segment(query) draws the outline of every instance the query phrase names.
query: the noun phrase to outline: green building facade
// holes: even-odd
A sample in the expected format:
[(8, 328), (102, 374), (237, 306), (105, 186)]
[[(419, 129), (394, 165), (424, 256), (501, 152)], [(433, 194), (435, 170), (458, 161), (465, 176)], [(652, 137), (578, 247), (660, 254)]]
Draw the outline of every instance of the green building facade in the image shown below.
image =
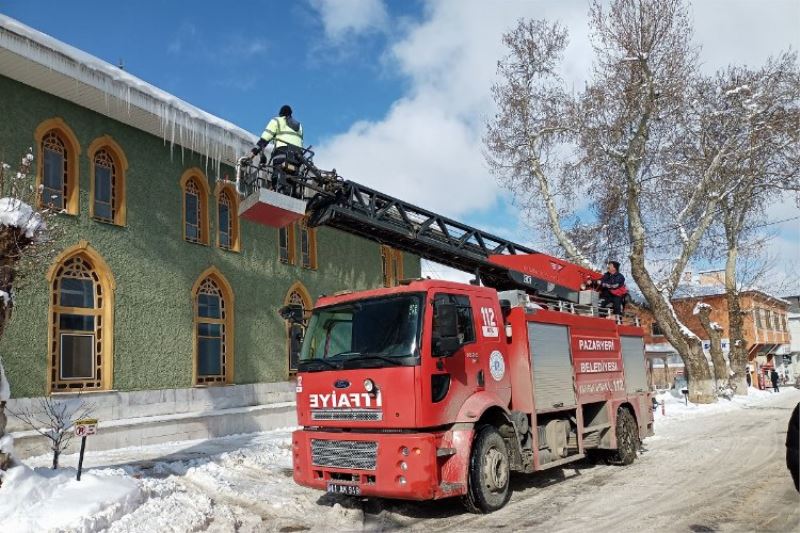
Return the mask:
[[(222, 180), (235, 174), (230, 165), (217, 165), (203, 156), (136, 127), (5, 75), (0, 69), (0, 159), (14, 165), (32, 146), (38, 183), (50, 191), (53, 159), (46, 165), (43, 149), (50, 143), (64, 142), (64, 174), (75, 186), (64, 194), (67, 213), (56, 215), (52, 256), (25, 273), (24, 283), (16, 293), (13, 314), (0, 345), (0, 351), (16, 399), (87, 389), (129, 391), (285, 381), (290, 378), (288, 325), (276, 312), (285, 303), (301, 303), (308, 308), (319, 294), (371, 288), (421, 274), (419, 258), (389, 250), (376, 243), (328, 228), (307, 230), (300, 224), (285, 232), (283, 243), (277, 229), (236, 219), (236, 194)], [(201, 374), (209, 372), (206, 357), (223, 343), (225, 376), (207, 380)], [(94, 349), (93, 369), (72, 361), (73, 368), (61, 369), (64, 346), (71, 352)], [(95, 306), (71, 310), (81, 284), (94, 287)], [(89, 316), (95, 323), (85, 337), (63, 335)], [(232, 219), (226, 224), (218, 203), (225, 202)], [(109, 172), (116, 186), (111, 196), (108, 189)], [(104, 166), (103, 155), (110, 156), (111, 166)], [(222, 340), (215, 322), (224, 327)], [(195, 199), (187, 205), (187, 193)], [(75, 374), (85, 378), (70, 381)]]

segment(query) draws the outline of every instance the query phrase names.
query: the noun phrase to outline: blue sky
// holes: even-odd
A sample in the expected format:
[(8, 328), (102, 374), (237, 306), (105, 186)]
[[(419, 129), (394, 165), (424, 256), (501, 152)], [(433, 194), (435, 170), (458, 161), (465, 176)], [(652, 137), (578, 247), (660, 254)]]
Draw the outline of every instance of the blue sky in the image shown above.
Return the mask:
[[(234, 7), (233, 3), (207, 2), (114, 2), (91, 0), (78, 2), (48, 1), (22, 1), (0, 2), (0, 11), (52, 36), (114, 64), (121, 60), (131, 73), (199, 107), (229, 120), (256, 133), (283, 103), (291, 102), (308, 126), (311, 141), (346, 130), (356, 119), (378, 119), (404, 91), (404, 80), (381, 65), (381, 57), (389, 36), (382, 32), (368, 32), (358, 35), (345, 46), (329, 47), (320, 15), (308, 2), (251, 2)], [(415, 2), (396, 2), (389, 7), (391, 19), (415, 18), (420, 16), (420, 5)]]
[[(496, 62), (503, 53), (500, 36), (522, 16), (560, 20), (571, 33), (562, 75), (577, 88), (582, 85), (591, 69), (591, 50), (586, 32), (588, 4), (586, 0), (504, 0), (491, 4), (481, 0), (321, 0), (226, 2), (197, 0), (193, 2), (0, 1), (1, 12), (116, 65), (121, 59), (129, 72), (197, 106), (257, 134), (282, 103), (290, 103), (304, 126), (307, 142), (318, 147), (317, 162), (323, 168), (335, 167), (346, 177), (537, 248), (543, 235), (522, 224), (507, 195), (489, 175), (481, 151), (481, 134), (493, 107), (488, 92), (494, 79)], [(703, 68), (710, 72), (730, 63), (757, 64), (786, 47), (800, 48), (800, 3), (795, 0), (703, 0), (692, 7), (696, 39), (702, 47)], [(780, 256), (779, 275), (800, 280), (800, 225), (795, 221), (777, 227), (774, 251)], [(772, 219), (787, 218), (798, 211), (790, 201), (774, 207)], [(588, 205), (579, 201), (569, 208), (584, 213)]]

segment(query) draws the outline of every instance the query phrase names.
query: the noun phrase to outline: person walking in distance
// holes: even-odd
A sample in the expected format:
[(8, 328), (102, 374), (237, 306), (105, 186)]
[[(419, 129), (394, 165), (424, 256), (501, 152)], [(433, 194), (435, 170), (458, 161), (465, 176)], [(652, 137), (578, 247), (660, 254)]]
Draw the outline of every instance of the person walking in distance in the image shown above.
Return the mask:
[(772, 385), (774, 392), (779, 392), (779, 376), (776, 370), (773, 368), (770, 373), (770, 377), (772, 384)]

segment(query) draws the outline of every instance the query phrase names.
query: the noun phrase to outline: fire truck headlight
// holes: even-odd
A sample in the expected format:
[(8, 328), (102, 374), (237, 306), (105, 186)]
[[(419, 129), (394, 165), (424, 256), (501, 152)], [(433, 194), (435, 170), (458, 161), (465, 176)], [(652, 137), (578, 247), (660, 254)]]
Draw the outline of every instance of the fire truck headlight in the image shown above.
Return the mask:
[(376, 390), (376, 386), (374, 382), (370, 379), (368, 378), (364, 380), (363, 384), (366, 392), (368, 393), (372, 393)]
[(408, 468), (408, 466), (406, 462), (404, 461), (400, 461), (398, 464), (398, 466), (401, 470), (406, 471)]
[(396, 478), (396, 482), (401, 485), (405, 485), (406, 484), (406, 480), (404, 476), (399, 476)]
[(402, 448), (401, 446), (400, 453), (404, 456), (408, 456), (409, 454), (409, 450), (407, 447), (403, 446)]

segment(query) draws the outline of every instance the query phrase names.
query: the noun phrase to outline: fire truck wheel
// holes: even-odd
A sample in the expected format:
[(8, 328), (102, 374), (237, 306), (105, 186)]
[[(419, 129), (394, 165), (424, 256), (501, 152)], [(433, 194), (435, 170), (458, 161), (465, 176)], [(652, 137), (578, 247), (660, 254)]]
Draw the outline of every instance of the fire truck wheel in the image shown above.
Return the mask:
[(620, 408), (617, 413), (616, 430), (617, 443), (618, 449), (612, 454), (612, 462), (623, 465), (629, 465), (635, 460), (639, 446), (638, 428), (635, 419), (629, 410), (624, 408)]
[(510, 465), (506, 443), (497, 430), (492, 426), (487, 425), (478, 430), (473, 442), (468, 475), (468, 489), (464, 504), (471, 512), (480, 513), (491, 513), (503, 507), (508, 501), (511, 495), (510, 486)]

